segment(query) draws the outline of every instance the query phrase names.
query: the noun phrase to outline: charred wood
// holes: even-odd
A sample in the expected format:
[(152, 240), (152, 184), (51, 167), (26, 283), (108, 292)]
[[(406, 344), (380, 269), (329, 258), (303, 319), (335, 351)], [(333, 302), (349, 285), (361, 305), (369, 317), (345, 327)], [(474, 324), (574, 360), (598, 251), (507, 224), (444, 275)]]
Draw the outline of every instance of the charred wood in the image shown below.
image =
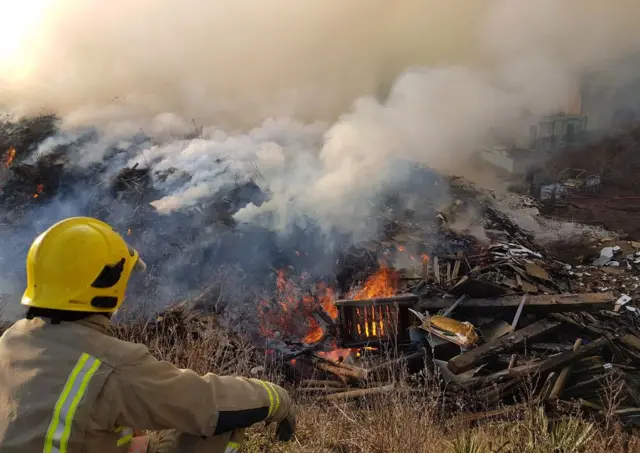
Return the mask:
[[(562, 369), (550, 393), (549, 398), (556, 398), (560, 397), (565, 385), (572, 370), (572, 366), (570, 365)], [(575, 343), (573, 347), (573, 351), (577, 351), (582, 343), (582, 339), (578, 338)]]
[(507, 352), (517, 347), (526, 341), (533, 339), (560, 327), (561, 322), (543, 319), (513, 333), (493, 341), (477, 347), (454, 358), (449, 361), (448, 368), (455, 374), (459, 374), (468, 370), (488, 360), (495, 355)]
[(575, 351), (571, 351), (559, 354), (544, 361), (538, 361), (497, 372), (490, 375), (476, 378), (467, 385), (485, 384), (502, 380), (506, 378), (521, 378), (529, 374), (535, 373), (542, 374), (549, 372), (556, 371), (606, 346), (610, 342), (605, 338), (601, 338)]

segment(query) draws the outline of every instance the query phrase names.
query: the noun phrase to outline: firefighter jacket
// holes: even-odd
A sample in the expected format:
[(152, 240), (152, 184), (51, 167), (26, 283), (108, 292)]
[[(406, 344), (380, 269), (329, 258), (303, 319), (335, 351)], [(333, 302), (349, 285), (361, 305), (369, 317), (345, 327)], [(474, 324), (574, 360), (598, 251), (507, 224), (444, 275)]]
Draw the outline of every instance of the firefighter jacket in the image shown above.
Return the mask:
[(260, 421), (277, 422), (285, 418), (291, 406), (290, 398), (282, 388), (268, 382), (236, 377), (208, 374), (201, 376), (191, 370), (178, 368), (168, 362), (156, 360), (144, 345), (122, 341), (107, 334), (109, 319), (101, 315), (93, 315), (81, 321), (53, 324), (42, 318), (20, 320), (8, 329), (0, 339), (0, 453), (111, 453), (127, 451), (134, 430), (173, 430), (194, 435), (211, 436), (247, 427)]

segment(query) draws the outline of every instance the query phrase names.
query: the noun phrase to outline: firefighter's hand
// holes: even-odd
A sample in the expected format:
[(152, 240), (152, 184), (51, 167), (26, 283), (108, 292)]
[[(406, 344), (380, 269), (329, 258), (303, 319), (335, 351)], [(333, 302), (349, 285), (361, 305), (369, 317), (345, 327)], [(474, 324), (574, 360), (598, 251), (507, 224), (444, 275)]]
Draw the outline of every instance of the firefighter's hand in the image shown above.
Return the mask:
[(294, 404), (288, 392), (283, 388), (272, 383), (268, 383), (269, 387), (276, 392), (276, 396), (275, 400), (278, 401), (277, 408), (273, 414), (265, 420), (268, 424), (273, 422), (276, 423), (276, 435), (278, 440), (281, 441), (286, 442), (292, 439), (296, 428), (296, 418)]
[(296, 424), (296, 419), (295, 410), (293, 405), (289, 410), (286, 416), (283, 420), (278, 423), (276, 430), (276, 435), (278, 440), (282, 442), (287, 442), (291, 440), (295, 432)]

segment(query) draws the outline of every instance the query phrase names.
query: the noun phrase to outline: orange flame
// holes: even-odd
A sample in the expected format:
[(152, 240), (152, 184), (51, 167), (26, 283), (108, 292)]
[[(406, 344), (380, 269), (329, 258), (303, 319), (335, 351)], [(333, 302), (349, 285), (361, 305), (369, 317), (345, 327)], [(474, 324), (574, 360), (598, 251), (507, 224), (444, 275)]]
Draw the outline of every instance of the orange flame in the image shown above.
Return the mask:
[(276, 295), (275, 299), (276, 307), (270, 302), (263, 300), (258, 304), (261, 317), (261, 331), (264, 336), (271, 336), (277, 331), (303, 340), (307, 344), (316, 343), (324, 337), (324, 331), (318, 319), (314, 318), (317, 314), (316, 310), (320, 307), (333, 319), (337, 318), (338, 310), (334, 303), (335, 297), (335, 292), (324, 283), (318, 283), (312, 293), (304, 289), (292, 279), (288, 278), (285, 270), (278, 270), (276, 277)]
[(363, 287), (351, 298), (357, 300), (361, 300), (382, 297), (391, 297), (395, 295), (397, 291), (399, 276), (397, 272), (387, 268), (382, 268), (375, 273), (375, 274), (368, 278)]
[(312, 344), (317, 342), (321, 340), (324, 334), (323, 330), (317, 322), (312, 318), (310, 318), (309, 323), (310, 328), (310, 332), (304, 337), (303, 342), (307, 344)]
[[(405, 247), (401, 245), (397, 245), (396, 247), (397, 251), (401, 252), (406, 253), (411, 260), (417, 262), (418, 260), (415, 256), (407, 251), (406, 247)], [(424, 256), (426, 255), (423, 255), (423, 259), (424, 261)]]
[(318, 355), (328, 360), (335, 362), (339, 361), (341, 359), (347, 359), (350, 355), (358, 352), (358, 349), (336, 349), (331, 351), (318, 351)]
[(40, 193), (44, 190), (44, 185), (40, 184), (38, 184), (36, 188), (36, 191), (33, 196), (34, 199), (38, 198)]
[(333, 320), (337, 319), (338, 315), (338, 309), (335, 303), (335, 299), (336, 299), (334, 290), (326, 285), (325, 283), (321, 283), (316, 286), (316, 295), (319, 299), (321, 305), (324, 310), (330, 317)]
[(4, 165), (7, 170), (12, 164), (16, 156), (16, 150), (13, 146), (7, 151), (5, 163)]

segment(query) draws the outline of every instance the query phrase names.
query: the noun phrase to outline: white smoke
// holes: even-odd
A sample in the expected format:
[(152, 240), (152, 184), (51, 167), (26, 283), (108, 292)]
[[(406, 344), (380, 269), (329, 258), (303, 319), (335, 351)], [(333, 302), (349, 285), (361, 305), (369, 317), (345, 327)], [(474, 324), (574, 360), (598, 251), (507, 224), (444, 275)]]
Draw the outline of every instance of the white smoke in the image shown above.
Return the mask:
[[(261, 219), (280, 229), (304, 215), (319, 219), (324, 225), (362, 234), (370, 231), (369, 206), (378, 187), (406, 178), (402, 162), (420, 163), (441, 171), (474, 176), (468, 158), (496, 134), (516, 136), (529, 131), (523, 127), (530, 118), (566, 109), (585, 70), (640, 49), (635, 19), (640, 16), (640, 3), (635, 0), (544, 0), (533, 3), (525, 0), (427, 1), (316, 0), (301, 2), (290, 0), (214, 2), (202, 0), (162, 2), (114, 0), (110, 2), (58, 0), (39, 24), (38, 40), (25, 44), (11, 67), (17, 71), (4, 77), (7, 90), (0, 99), (29, 112), (43, 107), (63, 113), (67, 125), (98, 124), (112, 137), (125, 137), (141, 128), (162, 143), (142, 151), (130, 164), (150, 165), (156, 173), (175, 168), (192, 176), (187, 182), (173, 176), (156, 183), (170, 192), (154, 204), (163, 212), (196, 205), (240, 174), (258, 176), (258, 184), (271, 192), (271, 200), (259, 207), (250, 205), (235, 216), (242, 221)], [(174, 139), (192, 130), (191, 117), (206, 127), (198, 139)], [(101, 159), (100, 146), (91, 150), (93, 160)]]

